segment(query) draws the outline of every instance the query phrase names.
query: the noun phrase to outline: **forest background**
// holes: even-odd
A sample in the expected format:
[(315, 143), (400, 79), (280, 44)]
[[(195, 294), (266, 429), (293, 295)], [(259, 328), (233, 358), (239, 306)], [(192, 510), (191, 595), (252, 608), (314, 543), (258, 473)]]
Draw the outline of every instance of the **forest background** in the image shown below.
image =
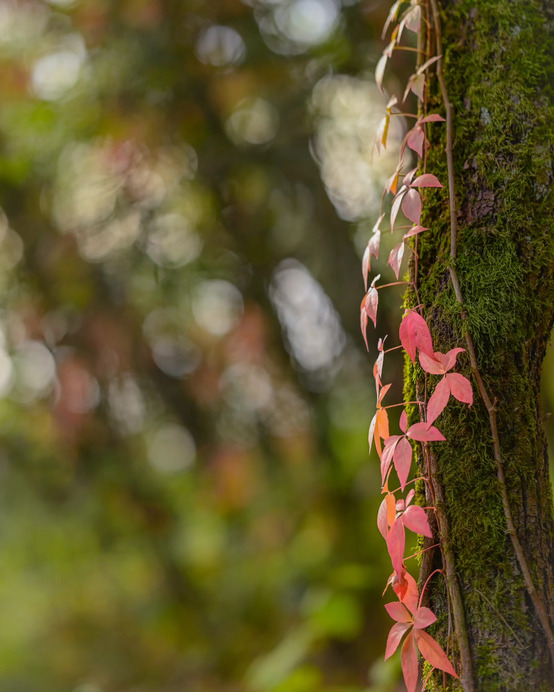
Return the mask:
[[(383, 46), (379, 35), (390, 6), (373, 0), (2, 0), (0, 7), (0, 573), (0, 692), (392, 692), (398, 688), (399, 661), (382, 662), (389, 621), (380, 594), (391, 567), (374, 519), (381, 499), (378, 460), (367, 455), (367, 429), (375, 405), (371, 368), (376, 353), (366, 354), (359, 330), (359, 305), (363, 292), (361, 256), (378, 213), (382, 185), (393, 169), (405, 125), (395, 118), (387, 152), (373, 157), (374, 136), (387, 99), (375, 87), (373, 73)], [(391, 290), (381, 295), (380, 318), (385, 333), (396, 330), (402, 293)], [(400, 91), (414, 60), (409, 53), (394, 56), (390, 86)], [(553, 410), (554, 354), (547, 359), (543, 383), (546, 412)], [(385, 374), (401, 401), (402, 360), (390, 356)]]

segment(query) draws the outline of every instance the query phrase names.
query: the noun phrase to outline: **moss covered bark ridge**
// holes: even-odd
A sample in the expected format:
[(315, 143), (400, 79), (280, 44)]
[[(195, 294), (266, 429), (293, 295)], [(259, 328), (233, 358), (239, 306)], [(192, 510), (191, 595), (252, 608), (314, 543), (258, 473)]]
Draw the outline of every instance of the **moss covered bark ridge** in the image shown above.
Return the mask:
[[(444, 72), (455, 113), (454, 152), (459, 231), (456, 264), (468, 317), (464, 322), (449, 280), (450, 247), (447, 196), (436, 191), (428, 192), (423, 223), (432, 230), (420, 240), (418, 289), (438, 349), (463, 345), (465, 328), (473, 335), (480, 369), (491, 395), (498, 400), (498, 422), (507, 484), (514, 521), (532, 571), (535, 586), (550, 605), (553, 598), (553, 532), (552, 505), (542, 416), (539, 403), (540, 369), (554, 314), (554, 272), (552, 166), (554, 131), (551, 85), (554, 70), (552, 8), (536, 2), (442, 2)], [(435, 445), (450, 526), (450, 538), (463, 595), (477, 690), (489, 691), (554, 690), (548, 654), (541, 629), (531, 608), (506, 529), (495, 467), (487, 410), (478, 399), (471, 410), (452, 403), (436, 422), (449, 442)], [(428, 170), (445, 181), (444, 129), (433, 127)], [(438, 610), (445, 605), (443, 585), (437, 580), (430, 589), (431, 604)], [(419, 368), (407, 367), (406, 389), (413, 390), (425, 377)], [(446, 645), (448, 622), (446, 615), (436, 628)], [(437, 85), (432, 84), (431, 106), (441, 108)], [(430, 685), (443, 690), (442, 675)], [(455, 690), (456, 681), (446, 681)]]

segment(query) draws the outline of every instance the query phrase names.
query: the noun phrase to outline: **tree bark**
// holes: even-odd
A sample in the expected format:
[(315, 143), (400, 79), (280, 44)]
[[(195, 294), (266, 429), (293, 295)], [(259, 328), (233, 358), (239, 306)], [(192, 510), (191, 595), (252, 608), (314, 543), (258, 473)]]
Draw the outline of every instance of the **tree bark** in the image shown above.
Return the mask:
[[(554, 195), (553, 191), (554, 117), (552, 90), (554, 71), (554, 4), (525, 0), (462, 0), (454, 2), (441, 1), (443, 72), (453, 111), (453, 141), (457, 234), (456, 258), (450, 256), (450, 212), (446, 190), (427, 191), (422, 224), (430, 228), (418, 241), (417, 290), (438, 351), (465, 345), (468, 332), (473, 340), (478, 368), (496, 412), (501, 462), (513, 522), (536, 589), (553, 626), (554, 521), (545, 433), (539, 395), (541, 368), (554, 317)], [(515, 691), (553, 692), (554, 675), (546, 638), (525, 584), (508, 528), (491, 431), (490, 414), (480, 395), (467, 353), (460, 356), (461, 371), (473, 380), (475, 401), (471, 408), (452, 401), (436, 422), (448, 441), (431, 445), (438, 469), (435, 480), (443, 494), (451, 549), (462, 596), (475, 688), (480, 692)], [(434, 634), (457, 656), (444, 580), (433, 576), (426, 591), (431, 607), (441, 615)], [(432, 142), (426, 171), (437, 175), (446, 186), (445, 127), (434, 123), (427, 132)], [(429, 395), (439, 379), (407, 364), (405, 385), (408, 402), (426, 390)], [(436, 78), (430, 82), (429, 112), (445, 112)], [(442, 563), (437, 551), (423, 562), (423, 579)], [(463, 306), (456, 299), (451, 280), (451, 266), (459, 277)], [(443, 675), (434, 675), (427, 689), (443, 689)], [(418, 304), (414, 291), (407, 295), (408, 307)], [(449, 677), (446, 689), (459, 689), (459, 683)], [(426, 472), (423, 455), (419, 463)]]

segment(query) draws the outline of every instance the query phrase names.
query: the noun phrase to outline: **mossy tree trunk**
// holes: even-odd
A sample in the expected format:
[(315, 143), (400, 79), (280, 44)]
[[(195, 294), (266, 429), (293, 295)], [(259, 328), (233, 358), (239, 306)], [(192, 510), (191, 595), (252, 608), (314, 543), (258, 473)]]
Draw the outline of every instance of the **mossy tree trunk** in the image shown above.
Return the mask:
[[(442, 0), (443, 71), (454, 112), (454, 159), (458, 246), (455, 264), (463, 297), (463, 309), (457, 301), (450, 281), (450, 224), (446, 191), (427, 191), (422, 224), (432, 229), (419, 238), (418, 292), (438, 350), (465, 345), (466, 331), (471, 333), (481, 374), (492, 401), (496, 401), (501, 455), (512, 516), (537, 590), (548, 611), (552, 626), (554, 590), (553, 571), (553, 512), (543, 417), (539, 399), (541, 367), (554, 316), (554, 195), (552, 165), (554, 149), (554, 114), (552, 100), (554, 68), (554, 3), (531, 0)], [(475, 402), (472, 408), (451, 401), (436, 423), (448, 441), (431, 445), (438, 464), (438, 482), (443, 490), (456, 573), (460, 582), (476, 691), (554, 691), (554, 675), (545, 636), (528, 595), (507, 527), (496, 467), (488, 412), (474, 385)], [(444, 645), (456, 648), (442, 576), (433, 576), (428, 591), (430, 606), (442, 615), (434, 632)], [(427, 169), (447, 184), (444, 125), (431, 125), (432, 144)], [(410, 401), (427, 386), (431, 392), (438, 379), (408, 365), (405, 390)], [(440, 112), (442, 102), (436, 78), (430, 86), (430, 109)], [(422, 566), (427, 575), (442, 562), (437, 550)], [(463, 372), (476, 384), (466, 353), (459, 358)], [(431, 682), (431, 689), (443, 689), (442, 675)], [(451, 677), (447, 682), (452, 690), (460, 687)], [(407, 304), (416, 304), (414, 293), (410, 293)]]

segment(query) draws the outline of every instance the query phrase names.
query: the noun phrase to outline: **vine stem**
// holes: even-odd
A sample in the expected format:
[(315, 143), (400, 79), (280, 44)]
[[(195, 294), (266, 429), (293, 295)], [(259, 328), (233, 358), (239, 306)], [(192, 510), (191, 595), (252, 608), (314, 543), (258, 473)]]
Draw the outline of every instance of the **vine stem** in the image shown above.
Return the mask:
[[(480, 394), (488, 413), (493, 445), (495, 464), (507, 529), (524, 580), (525, 586), (546, 638), (553, 668), (554, 668), (554, 638), (545, 604), (535, 588), (524, 552), (516, 531), (509, 502), (496, 417), (497, 402), (491, 400), (479, 370), (474, 344), (470, 332), (466, 329), (465, 337), (471, 366)], [(448, 97), (448, 93), (442, 70), (442, 56), (437, 61), (436, 72), (446, 112), (446, 154), (448, 178), (451, 242), (450, 255), (451, 259), (450, 274), (456, 300), (462, 307), (462, 319), (467, 323), (467, 312), (463, 308), (464, 304), (455, 264), (457, 253), (457, 221), (453, 151), (453, 124), (454, 108)], [(437, 0), (430, 0), (433, 17), (437, 55), (442, 55), (442, 38)]]

